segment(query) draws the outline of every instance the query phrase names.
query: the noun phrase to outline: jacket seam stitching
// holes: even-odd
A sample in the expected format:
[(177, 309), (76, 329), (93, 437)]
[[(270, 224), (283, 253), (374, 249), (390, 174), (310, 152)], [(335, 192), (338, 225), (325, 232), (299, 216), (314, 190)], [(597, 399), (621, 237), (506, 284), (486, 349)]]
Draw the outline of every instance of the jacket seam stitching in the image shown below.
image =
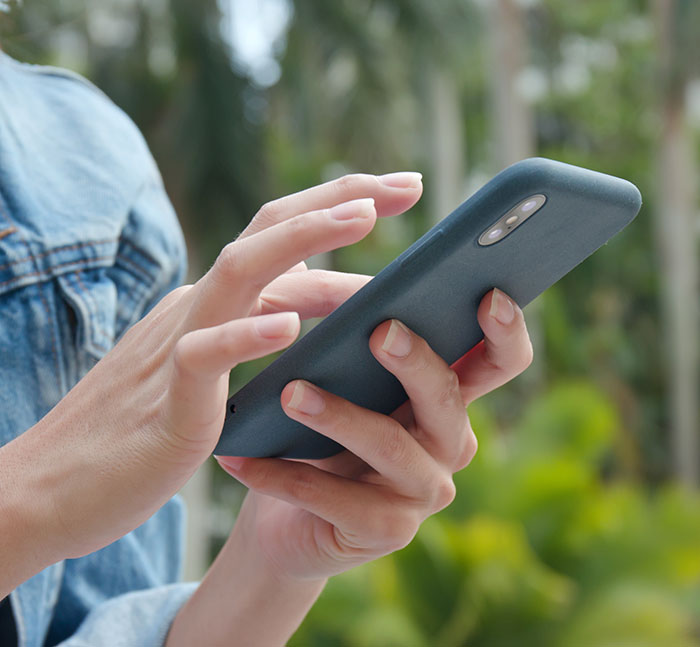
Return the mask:
[[(82, 241), (78, 243), (56, 247), (39, 254), (34, 254), (28, 249), (29, 254), (19, 259), (16, 259), (0, 266), (0, 270), (6, 269), (14, 265), (22, 263), (28, 260), (34, 260), (46, 257), (56, 253), (77, 249), (93, 245), (98, 245), (113, 242), (117, 242), (117, 239), (113, 238), (103, 239), (92, 241)], [(26, 242), (20, 234), (21, 237), (26, 247), (29, 248)]]
[(37, 276), (43, 275), (47, 278), (53, 276), (53, 270), (63, 267), (72, 265), (83, 266), (95, 262), (114, 259), (110, 254), (88, 259), (79, 259), (68, 261), (51, 266), (50, 270), (40, 270), (15, 276), (10, 279), (0, 282), (0, 288), (13, 282), (17, 282), (26, 277)]
[(135, 261), (127, 256), (123, 254), (118, 254), (117, 259), (125, 265), (128, 266), (134, 270), (139, 274), (141, 278), (154, 283), (156, 279), (143, 267)]

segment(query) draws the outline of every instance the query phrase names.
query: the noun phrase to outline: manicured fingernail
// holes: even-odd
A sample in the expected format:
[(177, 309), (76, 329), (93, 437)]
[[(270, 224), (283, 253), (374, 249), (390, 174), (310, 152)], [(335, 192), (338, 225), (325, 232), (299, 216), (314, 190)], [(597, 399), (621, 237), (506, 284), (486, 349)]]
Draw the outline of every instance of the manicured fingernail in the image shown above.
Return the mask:
[(348, 220), (357, 218), (364, 219), (370, 217), (374, 212), (374, 198), (363, 198), (336, 205), (329, 210), (329, 214), (333, 219), (340, 220)]
[(299, 318), (298, 314), (294, 312), (284, 312), (267, 315), (262, 315), (254, 318), (254, 326), (256, 331), (261, 337), (268, 338), (277, 338), (290, 336), (296, 334), (298, 326)]
[(325, 408), (325, 401), (322, 395), (313, 387), (307, 383), (299, 380), (295, 384), (292, 396), (287, 406), (307, 415), (316, 415), (322, 412)]
[(506, 325), (511, 324), (515, 316), (515, 310), (512, 302), (504, 293), (497, 289), (494, 289), (492, 299), (489, 315), (497, 320), (501, 324)]
[(229, 456), (223, 457), (215, 456), (216, 460), (218, 461), (220, 465), (229, 471), (238, 472), (245, 461), (245, 457), (239, 457)]
[(378, 176), (378, 179), (385, 185), (395, 188), (417, 188), (421, 186), (422, 180), (422, 174), (417, 172), (395, 172)]
[(407, 328), (402, 323), (397, 320), (393, 319), (381, 348), (390, 355), (397, 357), (405, 357), (409, 354), (412, 345), (411, 336)]

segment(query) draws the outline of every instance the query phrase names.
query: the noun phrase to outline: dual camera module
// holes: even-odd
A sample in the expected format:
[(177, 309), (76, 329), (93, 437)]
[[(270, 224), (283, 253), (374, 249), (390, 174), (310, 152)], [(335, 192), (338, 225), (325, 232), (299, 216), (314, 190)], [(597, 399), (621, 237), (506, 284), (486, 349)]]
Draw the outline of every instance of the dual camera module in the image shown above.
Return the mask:
[(491, 245), (503, 239), (535, 213), (546, 203), (546, 196), (542, 194), (537, 194), (528, 197), (517, 204), (507, 212), (495, 223), (482, 233), (478, 240), (479, 244), (483, 246)]

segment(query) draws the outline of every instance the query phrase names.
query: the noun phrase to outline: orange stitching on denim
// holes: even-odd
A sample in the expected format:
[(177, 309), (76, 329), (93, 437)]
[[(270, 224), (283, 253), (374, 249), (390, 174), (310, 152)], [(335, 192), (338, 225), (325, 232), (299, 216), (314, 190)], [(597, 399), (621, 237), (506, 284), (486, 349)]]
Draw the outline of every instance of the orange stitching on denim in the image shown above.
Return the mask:
[[(105, 260), (110, 260), (114, 257), (110, 256), (103, 256), (90, 259), (80, 259), (72, 261), (69, 261), (52, 266), (51, 270), (66, 266), (75, 265), (86, 265), (93, 262)], [(7, 280), (0, 282), (0, 288), (11, 283), (16, 282), (26, 277), (43, 275), (52, 276), (52, 272), (42, 271), (36, 271), (29, 273), (24, 273)]]
[(16, 227), (12, 226), (2, 231), (0, 231), (0, 239), (1, 239), (16, 232), (17, 231)]
[(112, 238), (93, 241), (86, 241), (57, 247), (39, 254), (32, 254), (30, 249), (28, 256), (12, 261), (0, 266), (0, 271), (13, 265), (21, 263), (31, 259), (35, 260), (41, 258), (57, 253), (85, 247), (113, 242), (118, 242), (113, 238)]
[(116, 257), (119, 261), (135, 270), (143, 277), (149, 281), (155, 281), (154, 277), (145, 268), (141, 267), (138, 263), (126, 256), (121, 254)]

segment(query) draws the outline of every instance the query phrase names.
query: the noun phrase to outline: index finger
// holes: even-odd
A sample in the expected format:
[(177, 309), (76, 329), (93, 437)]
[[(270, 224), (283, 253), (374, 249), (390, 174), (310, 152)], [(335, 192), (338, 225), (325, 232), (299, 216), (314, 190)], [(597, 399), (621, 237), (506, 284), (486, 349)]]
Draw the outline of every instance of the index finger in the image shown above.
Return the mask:
[(262, 207), (239, 237), (244, 238), (262, 230), (306, 212), (330, 208), (342, 203), (362, 198), (374, 198), (377, 218), (401, 214), (414, 205), (420, 197), (422, 190), (421, 174), (414, 172), (400, 172), (377, 176), (366, 174), (351, 174), (267, 203)]

